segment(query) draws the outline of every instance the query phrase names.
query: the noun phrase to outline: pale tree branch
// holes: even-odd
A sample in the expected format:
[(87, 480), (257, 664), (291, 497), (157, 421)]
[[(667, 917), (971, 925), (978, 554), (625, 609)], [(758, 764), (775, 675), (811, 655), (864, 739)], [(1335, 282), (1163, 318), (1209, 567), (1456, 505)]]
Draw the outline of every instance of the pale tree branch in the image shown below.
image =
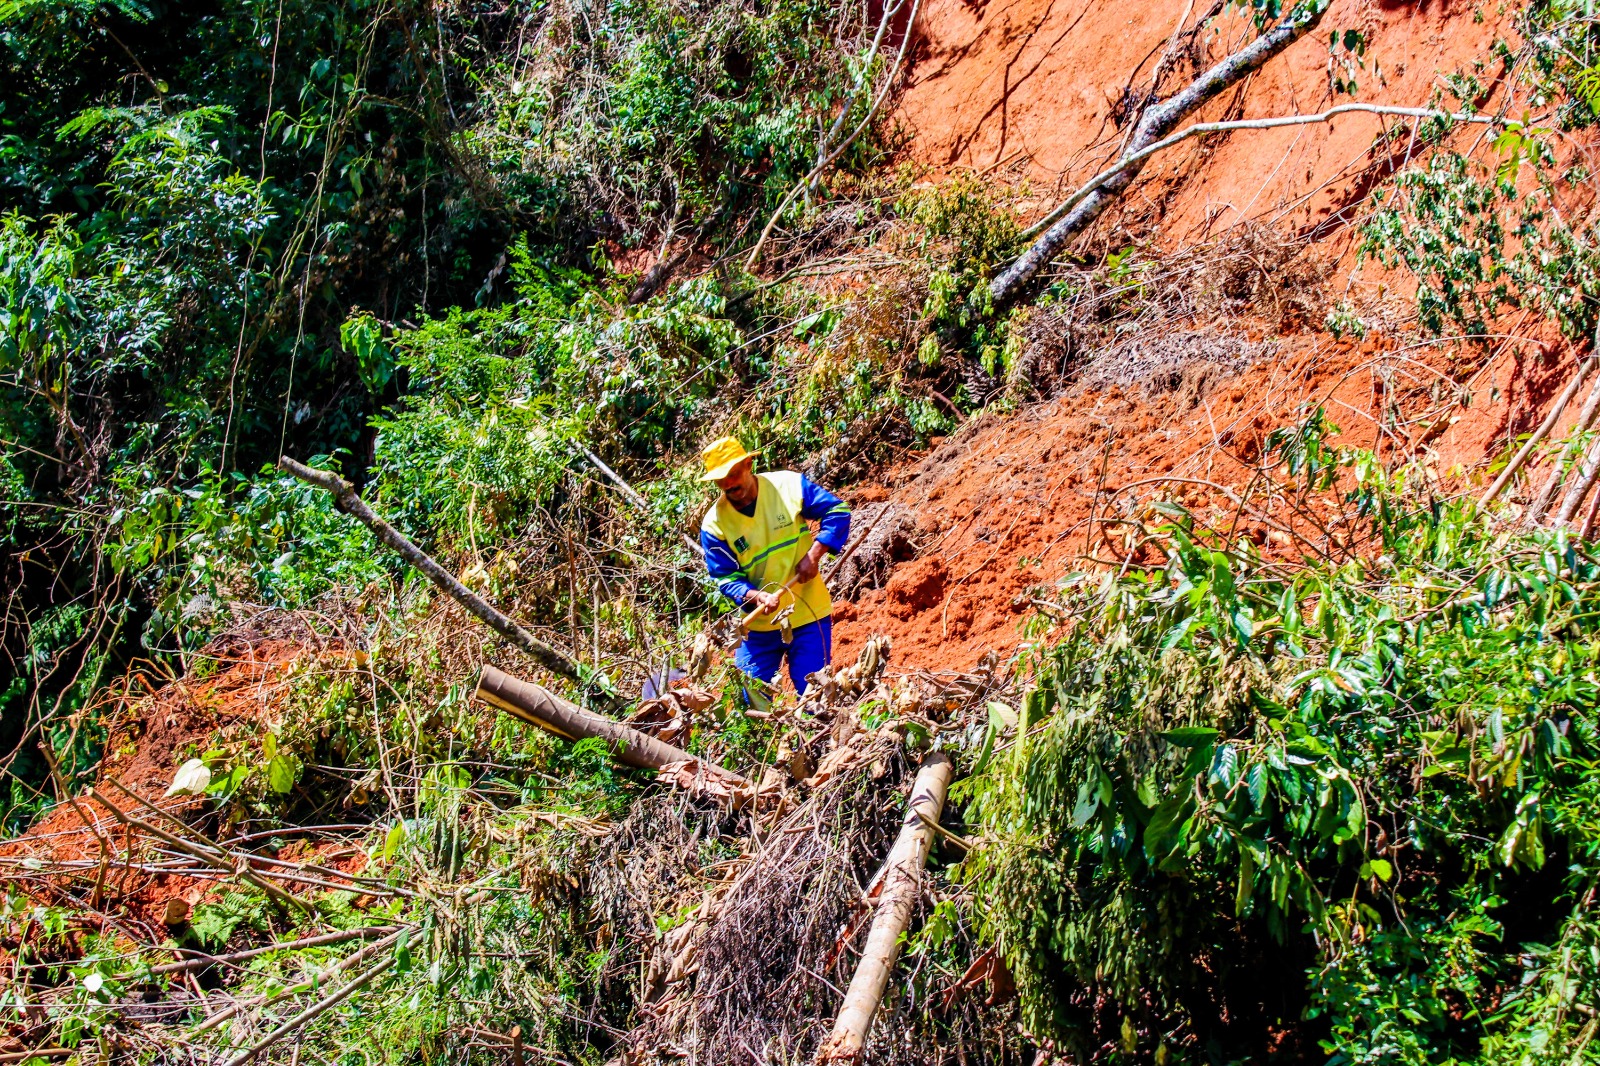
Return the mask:
[[(913, 34), (921, 0), (913, 0), (905, 32), (893, 66), (863, 118), (845, 139), (827, 155), (821, 158), (813, 169), (791, 189), (767, 222), (746, 260), (745, 267), (746, 272), (754, 269), (765, 243), (778, 222), (800, 194), (813, 186), (816, 181), (836, 160), (840, 158), (868, 127), (894, 83), (903, 62)], [(884, 17), (885, 24), (901, 4), (896, 4)], [(830, 130), (828, 137), (832, 137), (834, 131)], [(876, 40), (872, 48), (878, 48)]]
[(1022, 288), (1062, 250), (1066, 243), (1102, 214), (1132, 183), (1146, 160), (1154, 153), (1187, 137), (1212, 130), (1195, 129), (1174, 140), (1168, 136), (1181, 121), (1208, 101), (1245, 78), (1313, 29), (1323, 19), (1329, 0), (1303, 0), (1281, 22), (1204, 72), (1179, 93), (1145, 110), (1119, 160), (1076, 193), (1059, 211), (1066, 212), (1025, 253), (991, 281), (990, 292), (996, 306), (1006, 306), (1015, 300)]

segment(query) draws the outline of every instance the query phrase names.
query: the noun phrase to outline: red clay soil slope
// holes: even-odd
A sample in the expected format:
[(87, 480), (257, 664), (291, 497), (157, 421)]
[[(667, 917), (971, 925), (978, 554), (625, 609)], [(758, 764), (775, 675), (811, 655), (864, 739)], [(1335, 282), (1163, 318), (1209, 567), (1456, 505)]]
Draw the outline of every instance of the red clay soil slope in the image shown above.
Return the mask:
[[(1350, 443), (1418, 455), (1464, 490), (1513, 435), (1529, 430), (1572, 371), (1572, 353), (1523, 317), (1501, 331), (1522, 336), (1490, 352), (1454, 353), (1426, 342), (1397, 351), (1393, 337), (1358, 346), (1313, 333), (1272, 340), (1277, 350), (1233, 378), (1191, 373), (1177, 389), (1080, 390), (1013, 417), (985, 416), (897, 477), (890, 499), (916, 512), (928, 535), (917, 559), (901, 564), (885, 587), (838, 608), (839, 655), (846, 661), (870, 632), (890, 633), (900, 667), (964, 668), (992, 649), (1009, 656), (1018, 643), (1017, 621), (1038, 607), (1051, 583), (1073, 570), (1120, 564), (1132, 542), (1121, 539), (1149, 498), (1176, 497), (1276, 552), (1304, 552), (1293, 523), (1264, 504), (1233, 516), (1267, 432), (1296, 420), (1308, 399), (1323, 403)], [(1029, 190), (1017, 209), (1026, 221), (1039, 216), (1114, 156), (1124, 134), (1113, 117), (1130, 90), (1147, 93), (1153, 69), (1181, 30), (1206, 14), (1204, 5), (1117, 0), (921, 0), (912, 66), (895, 116), (909, 137), (904, 154), (936, 178), (967, 169)], [(1312, 240), (1311, 258), (1346, 268), (1329, 286), (1368, 296), (1411, 285), (1370, 267), (1357, 279), (1349, 224), (1367, 195), (1412, 157), (1374, 148), (1382, 127), (1375, 115), (1350, 115), (1328, 124), (1193, 140), (1152, 161), (1121, 207), (1120, 220), (1166, 249), (1204, 239), (1246, 221)], [(1492, 109), (1506, 93), (1492, 45), (1513, 35), (1512, 11), (1456, 1), (1412, 4), (1335, 0), (1317, 30), (1192, 117), (1195, 121), (1305, 114), (1347, 101), (1429, 106), (1451, 72), (1475, 73), (1486, 90), (1476, 104)], [(1247, 15), (1230, 6), (1182, 48), (1167, 93), (1254, 35)], [(1328, 42), (1349, 29), (1360, 33), (1366, 49), (1354, 68)], [(1471, 150), (1482, 131), (1462, 128), (1455, 147)], [(1396, 319), (1409, 320), (1408, 299), (1389, 293)]]
[[(178, 816), (208, 809), (209, 802), (196, 798), (162, 798), (179, 764), (206, 748), (219, 735), (253, 736), (270, 727), (295, 666), (311, 661), (347, 660), (347, 653), (294, 640), (223, 637), (208, 648), (218, 668), (208, 676), (176, 678), (145, 697), (125, 699), (110, 718), (110, 732), (97, 786), (117, 806), (143, 819), (153, 816), (126, 792)], [(48, 900), (53, 894), (53, 877), (30, 874), (30, 860), (51, 863), (77, 863), (90, 878), (103, 854), (102, 841), (120, 855), (125, 827), (109, 812), (85, 794), (78, 804), (59, 804), (20, 837), (0, 843), (0, 874), (32, 895)], [(217, 880), (135, 867), (108, 868), (109, 883), (138, 919), (158, 928), (170, 899), (192, 905), (217, 889)]]
[[(917, 18), (915, 58), (896, 116), (910, 139), (905, 156), (940, 173), (964, 168), (1027, 181), (1034, 197), (1021, 208), (1030, 217), (1041, 214), (1111, 157), (1124, 135), (1112, 118), (1127, 89), (1142, 91), (1176, 31), (1205, 14), (1206, 5), (1127, 0), (924, 0)], [(1319, 28), (1193, 117), (1197, 120), (1256, 118), (1311, 112), (1349, 101), (1426, 107), (1451, 72), (1475, 72), (1488, 91), (1480, 103), (1490, 108), (1499, 102), (1501, 65), (1491, 46), (1513, 35), (1512, 16), (1502, 5), (1451, 0), (1415, 3), (1334, 0)], [(1127, 207), (1148, 213), (1172, 240), (1194, 240), (1246, 219), (1324, 236), (1336, 229), (1326, 220), (1360, 198), (1401, 160), (1371, 152), (1382, 120), (1372, 115), (1349, 115), (1325, 125), (1237, 133), (1187, 143), (1150, 162)], [(1235, 49), (1255, 31), (1238, 7), (1228, 7), (1199, 38), (1162, 86), (1167, 94), (1191, 76), (1196, 58), (1203, 67)], [(1329, 34), (1359, 32), (1366, 45), (1360, 66), (1346, 67), (1346, 52), (1330, 53)], [(1334, 78), (1357, 84), (1354, 94), (1335, 92)], [(1463, 130), (1463, 148), (1482, 134)]]
[[(1571, 375), (1576, 356), (1568, 347), (1508, 343), (1483, 354), (1464, 391), (1437, 398), (1446, 367), (1437, 347), (1405, 352), (1384, 341), (1360, 344), (1307, 335), (1283, 341), (1277, 351), (1230, 378), (1191, 365), (1176, 386), (1156, 381), (1105, 390), (1075, 390), (1017, 415), (980, 417), (919, 461), (892, 475), (889, 501), (911, 510), (926, 533), (917, 558), (898, 564), (884, 587), (836, 604), (836, 661), (849, 662), (870, 634), (889, 633), (897, 669), (966, 669), (991, 650), (1008, 659), (1022, 640), (1018, 623), (1041, 606), (1048, 612), (1050, 588), (1069, 573), (1120, 568), (1138, 542), (1133, 521), (1162, 522), (1147, 507), (1155, 498), (1175, 499), (1217, 530), (1249, 536), (1266, 552), (1296, 558), (1316, 552), (1343, 522), (1336, 494), (1313, 500), (1311, 516), (1298, 516), (1262, 481), (1253, 481), (1266, 434), (1299, 420), (1309, 403), (1319, 403), (1342, 431), (1341, 443), (1420, 458), (1447, 487), (1470, 493), (1482, 485), (1487, 460), (1537, 423)], [(1147, 546), (1133, 553), (1132, 564), (1160, 564), (1160, 555)], [(1558, 440), (1576, 416), (1572, 403), (1555, 433)], [(1432, 350), (1437, 369), (1423, 361)]]

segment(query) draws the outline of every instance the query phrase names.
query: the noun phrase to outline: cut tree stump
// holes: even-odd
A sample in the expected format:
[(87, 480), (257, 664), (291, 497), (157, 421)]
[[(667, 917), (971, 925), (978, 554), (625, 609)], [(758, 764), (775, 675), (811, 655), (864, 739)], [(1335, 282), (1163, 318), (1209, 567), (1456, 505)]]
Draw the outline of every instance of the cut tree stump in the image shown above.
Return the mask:
[(911, 800), (902, 828), (887, 862), (879, 901), (862, 955), (847, 992), (831, 1034), (818, 1052), (818, 1063), (854, 1063), (860, 1059), (869, 1028), (882, 998), (920, 891), (921, 877), (934, 831), (929, 827), (938, 823), (954, 768), (946, 755), (935, 751), (924, 758), (914, 783)]

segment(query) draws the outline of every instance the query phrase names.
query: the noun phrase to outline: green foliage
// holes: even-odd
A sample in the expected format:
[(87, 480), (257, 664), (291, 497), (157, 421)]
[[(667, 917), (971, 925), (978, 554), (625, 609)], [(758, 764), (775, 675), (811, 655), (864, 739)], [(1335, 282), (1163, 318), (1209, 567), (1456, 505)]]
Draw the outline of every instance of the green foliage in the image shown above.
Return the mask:
[(926, 366), (937, 366), (943, 349), (972, 352), (987, 375), (1004, 379), (1016, 358), (1021, 339), (1004, 320), (994, 320), (988, 278), (1020, 250), (1020, 231), (1009, 205), (997, 200), (991, 189), (976, 177), (959, 177), (927, 189), (914, 190), (905, 197), (899, 208), (921, 230), (922, 250), (933, 265), (922, 310), (924, 320), (931, 328), (919, 344), (918, 360)]
[[(626, 0), (589, 11), (554, 9), (544, 14), (542, 32), (481, 74), (489, 88), (484, 115), (466, 134), (498, 179), (551, 216), (557, 211), (636, 248), (651, 230), (708, 232), (730, 227), (748, 212), (768, 210), (815, 162), (819, 118), (841, 108), (855, 80), (855, 52), (866, 50), (860, 7), (793, 0), (757, 8), (660, 0)], [(872, 153), (870, 139), (853, 148), (856, 158)]]
[[(1527, 116), (1500, 129), (1493, 142), (1494, 161), (1438, 147), (1423, 164), (1396, 175), (1395, 190), (1375, 193), (1379, 206), (1361, 226), (1360, 252), (1390, 268), (1403, 265), (1418, 278), (1418, 323), (1434, 334), (1454, 325), (1469, 336), (1487, 335), (1494, 317), (1508, 307), (1530, 307), (1552, 318), (1569, 338), (1593, 333), (1600, 292), (1600, 258), (1587, 227), (1574, 227), (1562, 205), (1575, 195), (1585, 196), (1590, 175), (1581, 164), (1557, 170), (1559, 137), (1593, 122), (1597, 69), (1578, 58), (1591, 55), (1600, 36), (1588, 11), (1578, 5), (1540, 0), (1522, 12), (1524, 50), (1516, 57), (1502, 44), (1497, 48), (1508, 69), (1514, 66), (1536, 109), (1555, 104), (1558, 128), (1534, 127)], [(1471, 113), (1486, 90), (1479, 77), (1485, 62), (1478, 62), (1472, 74), (1460, 73), (1449, 82), (1459, 108)], [(1448, 120), (1434, 118), (1419, 124), (1416, 139), (1425, 145), (1441, 143), (1449, 128)], [(1398, 131), (1385, 135), (1385, 144), (1411, 134)]]
[[(556, 512), (578, 527), (574, 442), (649, 472), (762, 389), (774, 402), (761, 417), (793, 456), (864, 411), (894, 417), (905, 397), (880, 389), (879, 365), (852, 366), (845, 401), (826, 384), (784, 395), (802, 360), (752, 344), (788, 309), (781, 294), (755, 299), (725, 278), (696, 280), (639, 307), (624, 304), (627, 285), (606, 275), (598, 240), (629, 248), (674, 235), (713, 247), (739, 237), (815, 161), (817, 117), (834, 114), (884, 63), (864, 57), (872, 23), (862, 9), (791, 0), (759, 10), (636, 0), (595, 10), (465, 5), (443, 13), (363, 0), (261, 1), (198, 14), (157, 5), (6, 4), (0, 28), (0, 120), (0, 523), (8, 553), (44, 560), (26, 579), (76, 591), (118, 589), (135, 618), (117, 652), (183, 657), (214, 633), (232, 597), (297, 607), (336, 587), (368, 587), (391, 578), (366, 541), (310, 490), (256, 470), (281, 454), (332, 455), (418, 539), (444, 552), (501, 544)], [(694, 487), (654, 507), (656, 536), (700, 505)], [(794, 340), (817, 341), (832, 327), (826, 315)], [(844, 163), (862, 162), (876, 150), (867, 136)], [(12, 652), (23, 637), (8, 626), (0, 634)]]
[(1425, 167), (1406, 171), (1395, 180), (1405, 195), (1405, 211), (1393, 208), (1376, 212), (1362, 227), (1362, 252), (1391, 268), (1402, 264), (1418, 276), (1418, 315), (1423, 327), (1438, 334), (1448, 321), (1468, 333), (1481, 334), (1488, 330), (1487, 321), (1512, 297), (1504, 259), (1506, 227), (1502, 214), (1517, 203), (1514, 184), (1483, 179), (1464, 156), (1442, 151), (1432, 156)]
[(1306, 1019), (1326, 1027), (1325, 1049), (1340, 1062), (1535, 1061), (1546, 1053), (1568, 1055), (1585, 1019), (1567, 1006), (1585, 995), (1592, 930), (1584, 902), (1595, 879), (1593, 817), (1571, 818), (1597, 787), (1594, 669), (1600, 658), (1600, 566), (1560, 535), (1498, 536), (1464, 505), (1428, 505), (1361, 453), (1331, 450), (1319, 442), (1331, 431), (1318, 420), (1275, 438), (1278, 458), (1310, 483), (1340, 475), (1351, 489), (1345, 506), (1366, 525), (1371, 562), (1313, 559), (1293, 570), (1258, 559), (1250, 544), (1208, 546), (1183, 513), (1161, 532), (1169, 559), (1163, 570), (1075, 583), (1064, 591), (1078, 624), (1067, 639), (1042, 653), (1024, 719), (1039, 724), (972, 784), (978, 821), (995, 843), (968, 861), (987, 934), (1000, 942), (1017, 977), (1030, 1026), (1090, 1054), (1112, 1033), (1126, 1049), (1192, 1057), (1208, 1045), (1232, 1055), (1263, 1054), (1262, 1032)]
[(194, 935), (206, 949), (215, 952), (222, 951), (236, 932), (242, 928), (248, 931), (267, 932), (266, 905), (264, 898), (257, 894), (242, 892), (227, 892), (216, 903), (204, 903), (194, 908), (190, 923)]

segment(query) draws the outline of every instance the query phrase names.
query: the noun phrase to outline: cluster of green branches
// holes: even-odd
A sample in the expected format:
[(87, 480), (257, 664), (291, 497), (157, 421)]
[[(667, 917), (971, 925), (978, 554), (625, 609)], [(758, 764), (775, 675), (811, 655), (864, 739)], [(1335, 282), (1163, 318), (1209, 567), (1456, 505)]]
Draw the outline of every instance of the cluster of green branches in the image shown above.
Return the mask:
[[(260, 470), (283, 451), (335, 460), (423, 539), (449, 552), (550, 517), (571, 495), (573, 442), (581, 439), (638, 475), (759, 389), (803, 392), (839, 426), (882, 397), (882, 363), (847, 362), (812, 389), (802, 345), (838, 317), (745, 280), (694, 281), (637, 310), (627, 302), (632, 279), (609, 256), (673, 237), (712, 253), (733, 244), (814, 161), (819, 124), (859, 118), (884, 67), (868, 11), (792, 0), (760, 9), (654, 0), (594, 9), (533, 4), (420, 7), (401, 0), (263, 0), (218, 12), (188, 4), (0, 3), (0, 546), (8, 595), (0, 635), (9, 668), (0, 689), (0, 759), (34, 785), (43, 778), (34, 734), (89, 707), (96, 686), (140, 656), (177, 665), (223, 623), (230, 599), (298, 606), (330, 588), (361, 586), (391, 575), (322, 502)], [(672, 482), (653, 526), (681, 519), (689, 487)], [(62, 755), (70, 778), (93, 767), (93, 744)], [(925, 433), (951, 424), (918, 395)], [(38, 800), (25, 790), (0, 803), (26, 813)], [(870, 136), (841, 165), (871, 160)]]
[[(1592, 335), (1600, 302), (1600, 252), (1588, 206), (1593, 176), (1581, 152), (1573, 152), (1571, 134), (1591, 129), (1600, 115), (1600, 26), (1590, 8), (1563, 0), (1538, 0), (1519, 15), (1523, 46), (1514, 50), (1503, 40), (1469, 69), (1449, 76), (1447, 95), (1466, 110), (1484, 109), (1499, 91), (1498, 110), (1528, 105), (1540, 119), (1500, 133), (1492, 142), (1451, 140), (1449, 124), (1429, 120), (1414, 131), (1386, 130), (1375, 149), (1407, 164), (1426, 153), (1426, 158), (1399, 172), (1392, 187), (1375, 192), (1376, 207), (1360, 225), (1360, 252), (1387, 267), (1403, 266), (1418, 278), (1418, 324), (1435, 335), (1453, 327), (1470, 336), (1483, 337), (1506, 309), (1528, 308), (1548, 317), (1570, 338)], [(1339, 314), (1329, 320), (1334, 328), (1362, 331), (1359, 322)]]
[(1038, 677), (1015, 745), (964, 787), (987, 843), (967, 864), (980, 917), (1015, 973), (1030, 1027), (1087, 1060), (1219, 1061), (1288, 1055), (1357, 1063), (1593, 1062), (1600, 933), (1589, 909), (1600, 872), (1595, 664), (1600, 657), (1600, 562), (1564, 532), (1507, 535), (1465, 503), (1436, 503), (1420, 473), (1383, 470), (1368, 454), (1327, 444), (1334, 431), (1318, 412), (1304, 427), (1274, 435), (1274, 459), (1318, 486), (1343, 490), (1371, 552), (1290, 565), (1262, 558), (1248, 542), (1221, 543), (1175, 505), (1161, 536), (1169, 561), (1148, 573), (1079, 580), (1062, 591), (1076, 622), (1070, 636), (1038, 655)]

